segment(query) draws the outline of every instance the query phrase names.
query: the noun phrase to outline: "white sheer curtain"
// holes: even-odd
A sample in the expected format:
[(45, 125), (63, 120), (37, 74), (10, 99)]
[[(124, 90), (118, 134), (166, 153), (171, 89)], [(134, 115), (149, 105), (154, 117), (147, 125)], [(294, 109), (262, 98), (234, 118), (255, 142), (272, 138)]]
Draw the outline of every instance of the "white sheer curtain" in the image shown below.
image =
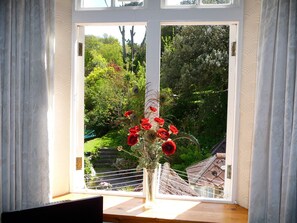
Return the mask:
[(258, 82), (256, 98), (256, 111), (252, 165), (250, 198), (249, 219), (249, 223), (263, 223), (268, 222), (293, 223), (297, 222), (297, 108), (297, 9), (297, 0), (263, 0), (260, 27), (260, 37), (258, 67)]
[(1, 88), (0, 95), (0, 157), (1, 161), (0, 168), (0, 214), (2, 211), (13, 210), (38, 205), (49, 201), (50, 188), (49, 177), (49, 145), (48, 112), (50, 108), (52, 91), (53, 60), (54, 26), (54, 0), (0, 0), (0, 84)]

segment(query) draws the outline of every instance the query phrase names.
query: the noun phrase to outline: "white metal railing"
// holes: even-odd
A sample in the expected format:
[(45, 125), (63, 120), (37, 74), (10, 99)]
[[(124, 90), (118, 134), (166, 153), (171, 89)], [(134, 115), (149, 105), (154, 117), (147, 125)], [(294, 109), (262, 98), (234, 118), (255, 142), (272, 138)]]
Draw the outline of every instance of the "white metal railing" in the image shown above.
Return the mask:
[(118, 191), (141, 191), (142, 189), (143, 173), (142, 171), (137, 171), (135, 168), (133, 169), (117, 170), (113, 171), (109, 171), (97, 173), (96, 172), (95, 176), (90, 176), (92, 175), (85, 176), (85, 180), (86, 188), (91, 189), (99, 190)]
[[(190, 196), (194, 196), (198, 197), (215, 198), (223, 198), (224, 192), (224, 188), (216, 186), (221, 184), (223, 182), (214, 180), (210, 181), (204, 177), (192, 174), (188, 174), (182, 171), (174, 169), (165, 169), (160, 165), (157, 178), (157, 194), (163, 194), (174, 195), (187, 194), (187, 189), (193, 192)], [(140, 192), (145, 190), (143, 187), (143, 171), (139, 171), (135, 169), (130, 169), (110, 171), (103, 172), (97, 173), (93, 176), (89, 175), (85, 177), (85, 184), (87, 189), (97, 190), (104, 191), (113, 191)], [(175, 177), (181, 178), (178, 180), (171, 177), (164, 178), (164, 175), (172, 173), (175, 173)]]

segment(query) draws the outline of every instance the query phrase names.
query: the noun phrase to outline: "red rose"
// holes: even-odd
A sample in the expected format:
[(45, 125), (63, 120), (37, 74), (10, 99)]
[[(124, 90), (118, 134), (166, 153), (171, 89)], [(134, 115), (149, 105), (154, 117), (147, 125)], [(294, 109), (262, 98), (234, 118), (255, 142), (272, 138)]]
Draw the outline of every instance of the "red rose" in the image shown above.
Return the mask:
[(128, 136), (127, 143), (130, 147), (131, 146), (135, 145), (138, 141), (138, 134), (131, 134)]
[(149, 107), (152, 112), (156, 112), (157, 110), (157, 108), (151, 106)]
[(162, 150), (165, 155), (170, 156), (168, 155), (173, 155), (175, 153), (176, 149), (176, 143), (175, 145), (174, 141), (170, 140), (165, 142), (162, 144)]
[(162, 128), (160, 128), (157, 132), (158, 137), (159, 137), (164, 140), (167, 140), (168, 139), (170, 134), (169, 133), (166, 129)]
[(127, 110), (124, 114), (125, 117), (128, 117), (134, 112), (130, 110), (128, 112)]
[(140, 130), (139, 126), (133, 126), (135, 127), (131, 127), (129, 130), (129, 131), (131, 134), (135, 134), (139, 132)]
[(157, 117), (153, 119), (155, 120), (153, 121), (155, 121), (161, 126), (163, 126), (164, 122), (165, 122), (164, 119)]
[(148, 130), (153, 126), (148, 122), (142, 122), (141, 125), (142, 128), (146, 130)]
[(171, 134), (176, 134), (174, 135), (178, 134), (178, 130), (174, 125), (170, 125), (169, 128), (169, 130), (173, 133)]

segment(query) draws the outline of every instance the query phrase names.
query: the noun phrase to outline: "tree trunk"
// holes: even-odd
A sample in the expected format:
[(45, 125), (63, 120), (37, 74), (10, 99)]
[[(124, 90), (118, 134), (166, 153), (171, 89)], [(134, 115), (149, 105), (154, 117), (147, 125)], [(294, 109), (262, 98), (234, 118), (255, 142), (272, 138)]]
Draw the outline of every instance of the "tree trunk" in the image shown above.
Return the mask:
[(122, 36), (122, 55), (124, 64), (126, 64), (126, 59), (127, 55), (126, 50), (126, 46), (125, 42), (126, 44), (125, 33), (125, 26), (119, 26), (119, 29)]
[(133, 25), (130, 31), (131, 41), (131, 69), (133, 73), (134, 54), (135, 50), (134, 45), (134, 38), (135, 34), (134, 30), (134, 26)]

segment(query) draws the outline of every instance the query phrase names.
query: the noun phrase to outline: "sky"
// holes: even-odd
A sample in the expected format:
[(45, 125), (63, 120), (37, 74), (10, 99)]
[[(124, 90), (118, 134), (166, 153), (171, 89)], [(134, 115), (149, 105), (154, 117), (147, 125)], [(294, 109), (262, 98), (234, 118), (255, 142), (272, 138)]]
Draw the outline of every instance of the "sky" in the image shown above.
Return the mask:
[[(86, 26), (85, 29), (85, 35), (94, 35), (99, 37), (103, 37), (105, 33), (106, 34), (109, 36), (112, 36), (118, 39), (121, 44), (121, 34), (119, 30), (118, 26)], [(143, 40), (145, 33), (145, 26), (136, 25), (138, 26), (134, 26), (134, 33), (135, 31), (134, 41), (135, 43), (140, 44)], [(126, 34), (126, 40), (130, 39), (130, 32), (131, 26), (125, 26)]]

